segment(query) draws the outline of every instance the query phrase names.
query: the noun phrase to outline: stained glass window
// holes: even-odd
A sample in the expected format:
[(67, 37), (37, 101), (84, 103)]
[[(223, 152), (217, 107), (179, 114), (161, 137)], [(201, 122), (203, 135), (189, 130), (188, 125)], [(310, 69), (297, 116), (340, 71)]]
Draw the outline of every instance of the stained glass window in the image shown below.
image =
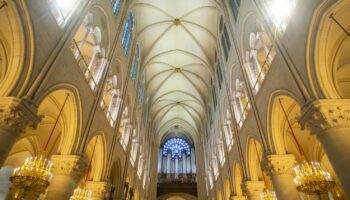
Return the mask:
[(133, 59), (130, 75), (133, 82), (134, 87), (136, 87), (137, 78), (137, 74), (139, 66), (139, 60), (140, 52), (139, 45), (136, 46), (136, 51)]
[(176, 156), (177, 157), (180, 159), (182, 158), (183, 151), (188, 156), (190, 156), (191, 152), (191, 148), (189, 144), (185, 139), (177, 137), (173, 137), (175, 138), (171, 138), (166, 141), (163, 146), (163, 152), (162, 152), (164, 156), (167, 156), (167, 154), (170, 150), (172, 160), (173, 158), (174, 160)]
[(132, 40), (132, 35), (134, 27), (134, 18), (131, 12), (130, 12), (126, 21), (125, 21), (123, 33), (121, 41), (123, 49), (124, 49), (124, 54), (127, 56), (129, 52), (129, 50)]
[(113, 10), (114, 15), (116, 16), (120, 13), (119, 12), (121, 5), (122, 0), (112, 0), (113, 6), (112, 8)]
[(144, 75), (145, 74), (142, 74), (141, 83), (141, 84), (138, 91), (138, 104), (139, 110), (142, 110), (143, 97), (144, 85), (145, 80)]

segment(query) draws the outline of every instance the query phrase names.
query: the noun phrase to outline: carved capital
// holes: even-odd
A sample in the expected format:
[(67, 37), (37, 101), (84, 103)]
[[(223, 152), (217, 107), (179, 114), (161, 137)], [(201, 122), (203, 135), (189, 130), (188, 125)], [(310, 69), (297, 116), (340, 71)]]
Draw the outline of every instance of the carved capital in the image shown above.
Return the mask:
[(271, 176), (273, 176), (283, 174), (292, 174), (293, 170), (294, 165), (295, 167), (296, 161), (294, 155), (290, 154), (286, 154), (288, 155), (269, 155), (263, 160), (262, 164), (265, 169), (269, 174)]
[(76, 155), (52, 155), (51, 159), (53, 163), (53, 171), (54, 175), (67, 175), (72, 176), (77, 179), (78, 178), (82, 176), (86, 170), (87, 166), (87, 162), (86, 161), (82, 156)]
[(302, 116), (298, 119), (303, 129), (307, 128), (317, 134), (321, 133), (325, 130), (335, 127), (346, 127), (350, 128), (350, 100), (342, 99), (336, 100), (317, 100), (306, 106), (302, 110)]
[(265, 183), (262, 181), (245, 181), (243, 185), (243, 189), (247, 196), (259, 196), (263, 191), (265, 187)]
[(41, 121), (40, 117), (36, 115), (37, 111), (36, 107), (25, 100), (13, 97), (0, 97), (0, 127), (14, 133), (23, 133), (26, 127), (30, 127), (34, 129), (36, 128), (37, 124)]
[(90, 181), (86, 183), (86, 188), (91, 190), (93, 195), (92, 195), (94, 199), (99, 199), (103, 200), (108, 195), (107, 193), (109, 190), (109, 184), (106, 182), (102, 182)]

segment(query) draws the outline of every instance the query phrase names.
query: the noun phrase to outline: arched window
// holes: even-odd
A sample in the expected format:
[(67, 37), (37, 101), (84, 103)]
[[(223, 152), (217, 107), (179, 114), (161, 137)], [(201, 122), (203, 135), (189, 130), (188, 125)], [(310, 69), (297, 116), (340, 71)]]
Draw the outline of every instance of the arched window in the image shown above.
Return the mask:
[(239, 11), (241, 0), (229, 0), (229, 2), (232, 13), (235, 20), (236, 22), (237, 20)]
[(271, 39), (265, 31), (263, 26), (258, 22), (257, 23), (256, 32), (251, 33), (249, 39), (249, 47), (250, 49), (246, 51), (245, 60), (245, 68), (249, 77), (249, 81), (254, 93), (257, 94), (263, 81), (264, 81), (266, 75), (273, 61), (276, 54), (275, 50), (273, 47)]
[(101, 29), (97, 26), (93, 25), (93, 14), (89, 13), (86, 16), (83, 23), (82, 23), (74, 37), (72, 42), (71, 49), (78, 64), (90, 86), (92, 90), (96, 91), (98, 85), (102, 77), (103, 72), (107, 64), (107, 53), (105, 49), (103, 44), (101, 44), (102, 38), (102, 33)]
[(231, 42), (228, 30), (227, 31), (227, 27), (224, 23), (223, 18), (222, 16), (220, 19), (220, 25), (219, 25), (221, 37), (221, 43), (223, 50), (226, 61), (227, 60), (229, 56), (229, 54), (231, 47)]
[(141, 82), (140, 86), (138, 90), (138, 107), (140, 111), (142, 111), (143, 99), (144, 86), (145, 82), (145, 74), (143, 73), (141, 78)]
[(116, 16), (120, 13), (119, 12), (122, 2), (122, 0), (111, 0), (112, 4), (112, 7), (114, 15)]
[(109, 75), (105, 84), (103, 91), (101, 103), (100, 105), (112, 127), (115, 125), (118, 113), (122, 100), (120, 96), (120, 91), (117, 87), (117, 76), (115, 75)]
[(133, 58), (130, 74), (131, 79), (133, 82), (133, 86), (136, 87), (137, 81), (137, 76), (140, 60), (140, 50), (139, 45), (136, 45), (136, 50)]
[(134, 18), (132, 13), (130, 11), (128, 15), (128, 16), (124, 24), (123, 34), (122, 36), (121, 43), (124, 50), (125, 57), (126, 56), (128, 55), (130, 46), (132, 42), (133, 31), (134, 27)]
[(221, 66), (220, 61), (217, 57), (217, 53), (215, 53), (216, 61), (216, 72), (219, 88), (220, 90), (222, 85), (223, 79), (223, 78)]
[(136, 131), (136, 129), (133, 129), (131, 148), (130, 157), (130, 161), (133, 167), (135, 164), (135, 163), (138, 151), (139, 143)]
[(233, 96), (234, 100), (233, 100), (235, 116), (238, 126), (240, 127), (242, 126), (247, 114), (249, 109), (250, 109), (250, 105), (246, 88), (245, 87), (243, 81), (239, 80), (241, 79), (236, 79), (235, 90), (233, 94)]
[(120, 127), (120, 133), (121, 135), (120, 142), (124, 150), (126, 150), (127, 145), (128, 145), (130, 133), (132, 129), (132, 127), (130, 123), (128, 112), (128, 107), (126, 107), (123, 112), (122, 117), (122, 121)]
[(185, 152), (188, 157), (191, 153), (190, 147), (189, 143), (185, 140), (181, 138), (171, 138), (164, 143), (163, 148), (163, 155), (166, 156), (167, 156), (169, 150), (170, 151), (172, 160), (173, 159), (175, 159), (175, 157), (182, 158), (182, 153)]

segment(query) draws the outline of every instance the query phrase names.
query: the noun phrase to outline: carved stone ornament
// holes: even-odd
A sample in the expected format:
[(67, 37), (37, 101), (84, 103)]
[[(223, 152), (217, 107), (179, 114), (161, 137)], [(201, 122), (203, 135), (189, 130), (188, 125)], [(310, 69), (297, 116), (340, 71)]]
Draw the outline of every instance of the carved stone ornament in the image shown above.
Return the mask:
[(104, 199), (107, 195), (108, 190), (109, 186), (110, 185), (106, 182), (101, 182), (89, 181), (88, 183), (87, 181), (86, 187), (92, 191), (92, 196), (97, 198)]
[(22, 133), (28, 127), (35, 129), (40, 121), (42, 121), (40, 117), (36, 115), (37, 110), (36, 106), (32, 105), (25, 100), (20, 99), (13, 97), (0, 97), (0, 127), (16, 133)]
[(259, 196), (263, 191), (265, 187), (265, 183), (262, 181), (245, 181), (243, 185), (243, 190), (247, 195), (248, 196)]
[(333, 127), (350, 127), (350, 100), (342, 99), (336, 100), (318, 100), (313, 102), (309, 105), (302, 109), (302, 115), (299, 120), (300, 123), (303, 129), (309, 129), (315, 133), (318, 133)]
[(67, 175), (74, 176), (74, 178), (78, 178), (82, 176), (86, 170), (87, 167), (87, 163), (85, 159), (78, 155), (52, 155), (51, 159), (53, 163), (53, 171), (54, 175)]
[(293, 170), (293, 168), (296, 164), (296, 161), (294, 155), (290, 154), (286, 154), (288, 155), (269, 155), (263, 160), (262, 165), (271, 177), (272, 176), (284, 174), (292, 174)]

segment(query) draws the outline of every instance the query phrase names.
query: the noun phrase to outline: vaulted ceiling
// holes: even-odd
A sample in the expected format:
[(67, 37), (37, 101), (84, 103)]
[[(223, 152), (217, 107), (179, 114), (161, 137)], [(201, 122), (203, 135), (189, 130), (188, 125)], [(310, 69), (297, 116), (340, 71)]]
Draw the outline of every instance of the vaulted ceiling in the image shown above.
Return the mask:
[(206, 119), (208, 103), (210, 98), (211, 77), (214, 80), (214, 61), (217, 38), (219, 13), (215, 1), (203, 0), (149, 0), (147, 1), (139, 0), (133, 2), (132, 9), (135, 15), (136, 20), (136, 31), (141, 51), (141, 57), (142, 61), (141, 72), (145, 72), (146, 78), (145, 88), (146, 96), (150, 98), (151, 103), (149, 119), (154, 123), (156, 133), (160, 136), (172, 127), (176, 125), (186, 129), (195, 138)]

